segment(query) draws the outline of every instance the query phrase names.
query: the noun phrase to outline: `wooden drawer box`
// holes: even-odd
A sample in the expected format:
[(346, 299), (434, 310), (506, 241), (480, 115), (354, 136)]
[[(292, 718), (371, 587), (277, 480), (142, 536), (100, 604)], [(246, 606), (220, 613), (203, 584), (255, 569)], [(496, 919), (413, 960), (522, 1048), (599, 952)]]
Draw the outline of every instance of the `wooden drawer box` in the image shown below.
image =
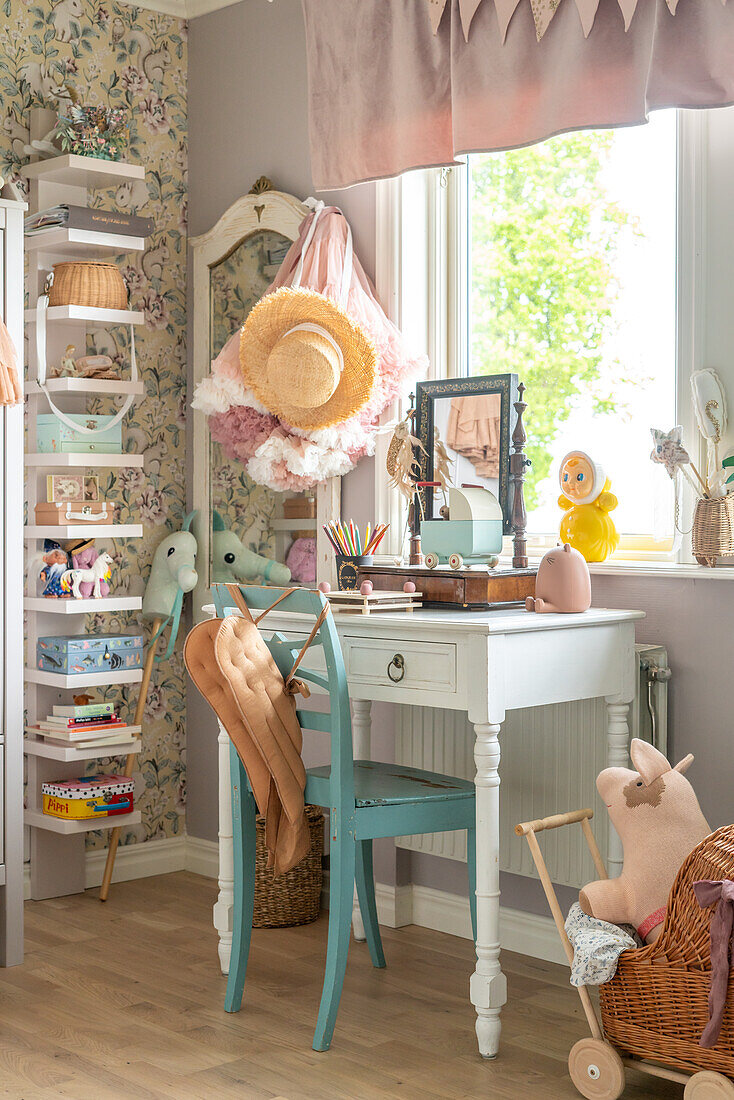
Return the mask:
[(457, 682), (457, 661), (456, 646), (451, 643), (413, 642), (345, 637), (341, 640), (348, 679), (353, 683), (390, 684), (415, 691), (435, 693), (455, 693)]

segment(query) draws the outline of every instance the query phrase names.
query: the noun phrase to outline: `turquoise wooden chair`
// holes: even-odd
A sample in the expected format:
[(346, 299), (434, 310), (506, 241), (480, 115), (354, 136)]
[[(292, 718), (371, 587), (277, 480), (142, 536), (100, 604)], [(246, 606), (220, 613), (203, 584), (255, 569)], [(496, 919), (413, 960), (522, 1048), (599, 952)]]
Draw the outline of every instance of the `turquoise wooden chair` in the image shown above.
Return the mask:
[[(308, 770), (305, 801), (329, 810), (330, 862), (330, 902), (325, 977), (312, 1049), (323, 1051), (330, 1047), (343, 985), (350, 935), (355, 881), (371, 962), (377, 969), (385, 966), (376, 908), (373, 869), (372, 844), (376, 838), (462, 829), (467, 831), (469, 888), (472, 926), (476, 937), (475, 857), (475, 799), (473, 783), (461, 779), (392, 764), (353, 760), (350, 705), (342, 652), (332, 615), (327, 616), (312, 644), (322, 649), (326, 673), (299, 665), (297, 676), (330, 694), (329, 714), (298, 709), (301, 727), (330, 735), (330, 764)], [(256, 805), (241, 760), (232, 744), (230, 748), (234, 854), (234, 922), (232, 952), (225, 999), (225, 1011), (238, 1012), (241, 1006), (251, 937), (255, 881)], [(307, 636), (326, 601), (319, 591), (297, 589), (279, 603), (277, 610), (307, 616), (303, 626)], [(303, 640), (289, 640), (277, 631), (267, 643), (282, 674), (287, 675)], [(254, 611), (269, 607), (286, 590), (273, 587), (243, 586), (239, 589), (248, 607)], [(218, 615), (236, 613), (225, 585), (212, 585)]]

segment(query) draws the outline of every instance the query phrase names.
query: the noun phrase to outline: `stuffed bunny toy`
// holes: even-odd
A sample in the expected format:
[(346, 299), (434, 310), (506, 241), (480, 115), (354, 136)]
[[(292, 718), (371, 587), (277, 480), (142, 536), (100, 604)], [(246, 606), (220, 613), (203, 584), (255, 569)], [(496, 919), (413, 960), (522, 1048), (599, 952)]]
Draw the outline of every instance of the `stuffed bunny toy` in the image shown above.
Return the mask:
[(586, 914), (611, 923), (633, 925), (644, 942), (653, 942), (661, 931), (669, 894), (678, 870), (693, 848), (711, 832), (710, 828), (701, 811), (694, 790), (683, 774), (694, 759), (690, 753), (673, 768), (659, 751), (647, 742), (634, 738), (629, 749), (635, 771), (618, 767), (602, 770), (597, 779), (597, 788), (608, 809), (610, 818), (622, 841), (624, 852), (623, 870), (619, 877), (590, 883), (581, 890), (579, 899), (581, 907)]

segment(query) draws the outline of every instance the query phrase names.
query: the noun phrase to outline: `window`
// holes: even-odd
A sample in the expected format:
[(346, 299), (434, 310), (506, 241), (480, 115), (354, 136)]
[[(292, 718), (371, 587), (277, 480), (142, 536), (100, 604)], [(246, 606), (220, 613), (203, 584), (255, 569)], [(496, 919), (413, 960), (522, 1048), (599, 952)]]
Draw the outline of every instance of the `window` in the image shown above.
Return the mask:
[(466, 320), (469, 330), (466, 368), (470, 374), (515, 372), (527, 386), (530, 469), (525, 482), (530, 534), (556, 533), (558, 526), (558, 469), (564, 454), (582, 448), (605, 467), (620, 503), (613, 516), (621, 535), (654, 536), (672, 546), (673, 514), (670, 487), (650, 461), (650, 426), (667, 428), (676, 422), (676, 111), (654, 113), (647, 127), (573, 133), (512, 152), (470, 156), (466, 170), (469, 272)]
[[(566, 451), (581, 448), (604, 466), (620, 503), (613, 516), (622, 537), (617, 558), (691, 561), (689, 541), (674, 530), (672, 482), (649, 461), (652, 426), (666, 430), (680, 422), (693, 461), (702, 457), (690, 405), (690, 371), (712, 365), (734, 387), (734, 311), (727, 305), (726, 286), (734, 283), (734, 209), (727, 198), (734, 137), (734, 108), (715, 111), (654, 112), (647, 126), (561, 135), (539, 145), (506, 153), (469, 155), (465, 166), (408, 173), (398, 180), (381, 182), (377, 189), (377, 293), (408, 337), (428, 353), (433, 377), (514, 371), (527, 384), (529, 452), (534, 464), (526, 482), (531, 544), (538, 551), (556, 539), (559, 522), (557, 470)], [(379, 476), (376, 480), (376, 510), (401, 531), (405, 519)], [(689, 528), (693, 501), (684, 485), (679, 527)]]

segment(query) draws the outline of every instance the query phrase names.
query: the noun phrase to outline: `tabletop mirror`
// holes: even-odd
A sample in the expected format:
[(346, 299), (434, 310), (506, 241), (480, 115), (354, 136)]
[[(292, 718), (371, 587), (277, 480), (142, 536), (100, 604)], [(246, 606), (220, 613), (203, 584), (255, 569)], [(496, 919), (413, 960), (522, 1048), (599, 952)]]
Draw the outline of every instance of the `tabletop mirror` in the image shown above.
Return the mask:
[[(194, 385), (209, 373), (211, 363), (271, 284), (309, 209), (293, 196), (274, 191), (264, 178), (226, 211), (209, 232), (192, 239), (194, 299), (193, 343), (194, 347)], [(239, 580), (238, 563), (242, 547), (283, 563), (295, 537), (317, 537), (316, 492), (298, 495), (280, 493), (255, 483), (248, 475), (243, 464), (210, 435), (206, 415), (194, 409), (194, 508), (198, 511), (194, 528), (198, 544), (199, 584), (195, 592), (194, 607), (198, 618), (202, 604), (208, 602), (211, 582)]]

